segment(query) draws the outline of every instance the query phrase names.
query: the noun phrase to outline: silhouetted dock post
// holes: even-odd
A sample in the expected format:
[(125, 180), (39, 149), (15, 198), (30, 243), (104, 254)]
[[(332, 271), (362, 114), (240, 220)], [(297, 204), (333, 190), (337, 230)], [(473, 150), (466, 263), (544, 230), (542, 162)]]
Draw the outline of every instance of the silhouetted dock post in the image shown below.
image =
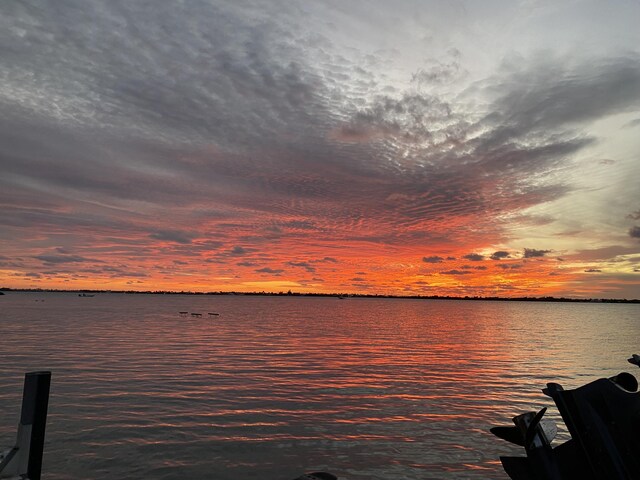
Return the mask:
[(8, 451), (0, 454), (0, 477), (20, 476), (32, 480), (40, 480), (42, 467), (42, 461), (51, 377), (51, 372), (47, 371), (25, 373), (21, 416), (17, 436), (16, 445)]

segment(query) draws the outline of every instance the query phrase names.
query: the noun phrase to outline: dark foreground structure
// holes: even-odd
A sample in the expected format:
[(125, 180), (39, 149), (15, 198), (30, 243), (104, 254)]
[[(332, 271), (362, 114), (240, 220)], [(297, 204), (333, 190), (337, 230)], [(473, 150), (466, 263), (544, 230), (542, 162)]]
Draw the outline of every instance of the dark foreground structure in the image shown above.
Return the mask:
[(21, 414), (15, 446), (4, 452), (0, 452), (0, 478), (16, 478), (34, 480), (40, 480), (42, 465), (42, 460), (51, 376), (51, 372), (46, 371), (26, 373), (25, 378)]
[[(599, 379), (574, 390), (565, 390), (558, 383), (549, 383), (542, 392), (553, 399), (572, 438), (554, 448), (550, 445), (557, 431), (556, 425), (542, 418), (547, 408), (534, 412), (525, 413), (512, 418), (515, 426), (491, 428), (491, 433), (510, 442), (524, 447), (527, 457), (501, 457), (502, 464), (509, 477), (515, 480), (561, 480), (578, 479), (587, 480), (598, 479), (617, 480), (640, 479), (640, 395), (636, 378), (631, 373), (623, 372), (612, 377)], [(640, 367), (640, 355), (634, 355), (627, 361)]]

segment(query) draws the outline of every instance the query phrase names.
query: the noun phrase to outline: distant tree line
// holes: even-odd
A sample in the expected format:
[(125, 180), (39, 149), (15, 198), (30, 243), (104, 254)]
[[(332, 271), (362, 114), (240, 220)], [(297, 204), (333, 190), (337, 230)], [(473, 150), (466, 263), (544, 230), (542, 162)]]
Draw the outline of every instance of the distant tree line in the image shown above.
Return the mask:
[(487, 301), (509, 301), (532, 302), (569, 302), (592, 303), (640, 303), (640, 299), (622, 299), (588, 298), (554, 297), (550, 296), (536, 297), (532, 296), (514, 297), (484, 296), (460, 296), (426, 295), (395, 295), (352, 293), (305, 293), (288, 291), (284, 292), (251, 292), (217, 291), (205, 292), (150, 290), (145, 291), (133, 290), (101, 290), (83, 289), (79, 290), (34, 288), (30, 289), (2, 287), (0, 292), (39, 292), (62, 293), (109, 293), (142, 295), (146, 294), (163, 295), (233, 295), (256, 296), (288, 296), (313, 297), (360, 298), (382, 298), (405, 299), (446, 300)]

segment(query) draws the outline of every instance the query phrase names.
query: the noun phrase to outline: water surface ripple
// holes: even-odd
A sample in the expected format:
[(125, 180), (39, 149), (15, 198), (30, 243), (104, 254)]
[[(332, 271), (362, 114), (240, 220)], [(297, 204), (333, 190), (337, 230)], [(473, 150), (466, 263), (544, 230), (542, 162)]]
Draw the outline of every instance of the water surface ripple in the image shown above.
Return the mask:
[[(624, 360), (632, 353), (640, 353), (640, 305), (621, 304), (580, 304), (336, 298), (99, 294), (89, 299), (72, 294), (10, 293), (0, 298), (0, 448), (13, 445), (25, 371), (51, 369), (53, 374), (44, 461), (45, 480), (134, 478), (175, 479), (291, 479), (308, 470), (324, 469), (350, 480), (505, 479), (497, 457), (521, 452), (489, 435), (490, 426), (508, 423), (515, 414), (553, 404), (539, 391), (551, 380), (570, 388), (624, 370), (636, 373)], [(202, 313), (202, 317), (180, 316), (179, 311)], [(555, 407), (547, 414), (558, 419)]]

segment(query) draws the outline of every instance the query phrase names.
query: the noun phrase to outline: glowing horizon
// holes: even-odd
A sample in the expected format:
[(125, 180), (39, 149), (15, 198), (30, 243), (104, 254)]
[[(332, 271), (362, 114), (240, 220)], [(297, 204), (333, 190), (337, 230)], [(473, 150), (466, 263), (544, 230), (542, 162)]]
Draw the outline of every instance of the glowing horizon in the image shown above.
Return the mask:
[(210, 2), (188, 5), (159, 2), (153, 9), (142, 5), (112, 5), (92, 0), (33, 9), (11, 1), (0, 6), (0, 33), (6, 51), (0, 61), (2, 118), (0, 122), (0, 287), (31, 288), (200, 291), (279, 291), (400, 295), (539, 296), (640, 299), (640, 38), (634, 21), (640, 14), (640, 5), (616, 2), (606, 7), (593, 0), (569, 5), (530, 1), (491, 4), (403, 1), (397, 3), (269, 2), (265, 4)]

